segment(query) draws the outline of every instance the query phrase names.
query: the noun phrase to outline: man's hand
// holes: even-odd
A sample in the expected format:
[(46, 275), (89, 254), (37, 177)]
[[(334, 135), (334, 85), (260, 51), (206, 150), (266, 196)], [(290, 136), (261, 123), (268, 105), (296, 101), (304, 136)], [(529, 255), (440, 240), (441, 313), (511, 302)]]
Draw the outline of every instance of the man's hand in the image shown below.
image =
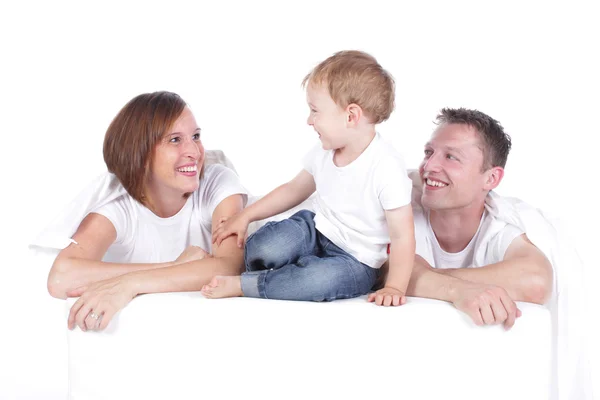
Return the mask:
[(211, 257), (213, 256), (201, 248), (197, 246), (192, 246), (187, 247), (175, 261), (176, 265), (177, 264), (185, 263), (193, 261), (200, 260), (207, 257)]
[(505, 289), (495, 286), (465, 282), (465, 285), (457, 289), (456, 295), (452, 302), (456, 308), (466, 313), (478, 326), (501, 324), (508, 330), (514, 325), (516, 318), (521, 317), (521, 312), (517, 307), (515, 302), (510, 298)]
[(367, 301), (372, 302), (379, 306), (397, 306), (405, 304), (406, 300), (405, 293), (397, 289), (392, 287), (387, 286), (375, 292), (369, 294)]
[(229, 218), (224, 217), (220, 219), (219, 224), (212, 234), (212, 241), (218, 245), (226, 238), (232, 235), (237, 235), (238, 239), (237, 244), (239, 248), (243, 247), (246, 237), (248, 226), (250, 222), (241, 212)]

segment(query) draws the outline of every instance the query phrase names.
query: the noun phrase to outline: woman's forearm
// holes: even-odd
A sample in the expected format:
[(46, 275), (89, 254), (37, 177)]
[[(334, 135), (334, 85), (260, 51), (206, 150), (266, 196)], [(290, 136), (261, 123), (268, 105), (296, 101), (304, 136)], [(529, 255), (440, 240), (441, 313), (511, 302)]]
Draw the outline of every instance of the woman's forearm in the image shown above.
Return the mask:
[(78, 258), (66, 257), (57, 257), (49, 274), (47, 285), (49, 293), (54, 297), (63, 299), (67, 298), (67, 293), (72, 290), (92, 283), (137, 271), (154, 269), (167, 267), (175, 264), (175, 262), (157, 263), (112, 263)]
[(198, 291), (216, 275), (238, 275), (242, 272), (243, 262), (243, 258), (237, 255), (226, 257), (209, 257), (199, 260), (174, 265), (158, 269), (134, 271), (124, 276), (132, 286), (135, 294), (194, 291)]

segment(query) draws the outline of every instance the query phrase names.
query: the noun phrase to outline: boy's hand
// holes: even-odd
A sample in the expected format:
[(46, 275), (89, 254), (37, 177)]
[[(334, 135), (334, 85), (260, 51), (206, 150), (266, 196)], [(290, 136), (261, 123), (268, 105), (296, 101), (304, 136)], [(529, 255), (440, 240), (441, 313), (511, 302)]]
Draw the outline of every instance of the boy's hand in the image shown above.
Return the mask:
[(229, 218), (223, 217), (219, 220), (219, 224), (213, 233), (212, 238), (213, 243), (220, 245), (223, 240), (232, 235), (237, 235), (238, 239), (237, 244), (239, 248), (242, 248), (244, 244), (248, 227), (250, 222), (241, 212)]
[(382, 306), (398, 306), (402, 305), (406, 303), (406, 299), (405, 294), (401, 291), (389, 286), (387, 286), (375, 292), (369, 294), (368, 298), (368, 302), (373, 302), (377, 305)]

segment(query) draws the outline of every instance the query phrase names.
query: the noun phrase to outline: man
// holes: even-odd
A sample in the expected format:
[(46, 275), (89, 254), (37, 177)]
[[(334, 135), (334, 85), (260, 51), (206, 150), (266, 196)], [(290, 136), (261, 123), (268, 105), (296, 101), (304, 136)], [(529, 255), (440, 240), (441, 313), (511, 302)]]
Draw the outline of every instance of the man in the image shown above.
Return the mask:
[(509, 330), (520, 313), (514, 301), (544, 304), (551, 296), (553, 280), (552, 266), (544, 254), (528, 240), (526, 234), (516, 227), (499, 220), (490, 214), (485, 207), (489, 192), (499, 186), (504, 174), (504, 168), (511, 145), (510, 138), (497, 121), (478, 110), (456, 109), (443, 109), (437, 118), (438, 126), (425, 146), (425, 155), (418, 171), (419, 175), (413, 199), (415, 217), (416, 259), (407, 295), (450, 301), (460, 310), (468, 314), (477, 325), (502, 323)]

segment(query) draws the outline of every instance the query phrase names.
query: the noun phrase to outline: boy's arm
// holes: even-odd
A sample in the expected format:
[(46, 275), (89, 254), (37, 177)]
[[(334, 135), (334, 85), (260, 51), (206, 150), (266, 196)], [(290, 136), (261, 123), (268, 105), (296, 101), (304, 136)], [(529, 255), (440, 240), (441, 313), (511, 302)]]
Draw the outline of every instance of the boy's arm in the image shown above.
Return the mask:
[(308, 198), (316, 189), (314, 178), (310, 173), (303, 169), (298, 175), (290, 181), (278, 187), (253, 204), (242, 211), (246, 218), (251, 222), (267, 218), (288, 210), (296, 206)]
[(386, 219), (389, 231), (391, 242), (389, 265), (389, 273), (384, 287), (376, 292), (369, 295), (368, 300), (377, 304), (387, 306), (392, 305), (396, 306), (404, 303), (406, 291), (408, 286), (413, 267), (415, 255), (415, 248), (414, 227), (412, 209), (411, 205), (410, 204), (391, 210), (386, 210)]
[(307, 171), (303, 169), (297, 176), (290, 181), (278, 187), (238, 214), (228, 219), (223, 218), (219, 222), (221, 223), (213, 233), (213, 243), (219, 244), (226, 238), (232, 235), (237, 235), (237, 239), (238, 247), (242, 247), (244, 243), (248, 225), (252, 222), (273, 216), (290, 209), (296, 206), (308, 198), (316, 190), (316, 186), (313, 176)]

